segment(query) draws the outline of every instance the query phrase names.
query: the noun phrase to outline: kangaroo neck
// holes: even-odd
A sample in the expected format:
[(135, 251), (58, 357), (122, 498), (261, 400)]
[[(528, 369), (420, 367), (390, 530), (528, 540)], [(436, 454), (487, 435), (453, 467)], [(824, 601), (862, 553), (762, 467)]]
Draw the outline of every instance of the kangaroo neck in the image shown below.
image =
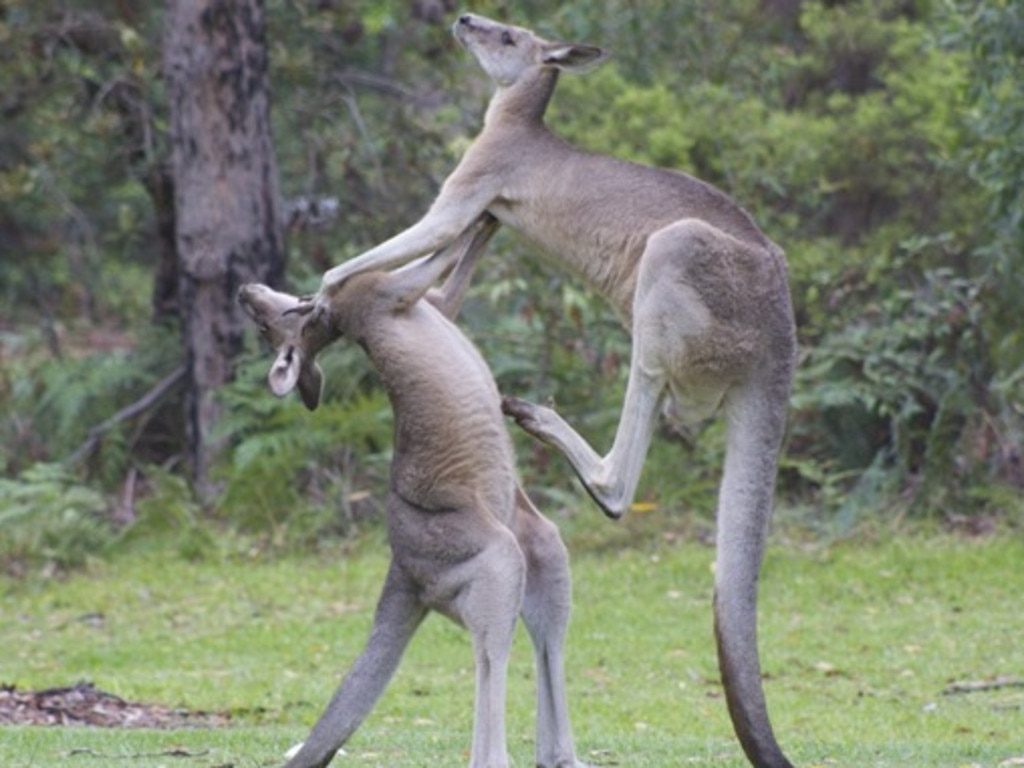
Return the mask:
[(543, 124), (543, 117), (556, 85), (558, 77), (558, 70), (553, 68), (541, 68), (509, 86), (499, 86), (491, 100), (485, 115), (484, 124), (485, 128), (492, 125), (514, 123), (539, 125)]

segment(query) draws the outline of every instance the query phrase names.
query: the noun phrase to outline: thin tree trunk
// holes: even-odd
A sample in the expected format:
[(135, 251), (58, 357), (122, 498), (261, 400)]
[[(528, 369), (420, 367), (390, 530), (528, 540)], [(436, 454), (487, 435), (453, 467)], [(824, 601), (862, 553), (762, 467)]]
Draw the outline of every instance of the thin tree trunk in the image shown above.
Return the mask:
[(244, 319), (234, 297), (240, 285), (251, 280), (279, 285), (284, 271), (284, 249), (276, 164), (269, 117), (270, 97), (263, 0), (168, 0), (164, 60), (170, 115), (179, 274), (179, 296), (187, 372), (186, 423), (189, 459), (199, 494), (208, 501), (215, 494), (208, 472), (221, 447), (213, 435), (222, 412), (215, 393), (233, 377), (233, 362), (242, 346)]

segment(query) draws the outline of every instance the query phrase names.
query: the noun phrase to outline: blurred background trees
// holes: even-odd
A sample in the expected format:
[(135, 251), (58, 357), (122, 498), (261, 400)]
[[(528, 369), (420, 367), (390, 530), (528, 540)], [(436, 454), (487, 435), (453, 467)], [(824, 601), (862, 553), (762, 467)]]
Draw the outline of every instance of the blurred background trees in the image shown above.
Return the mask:
[[(732, 194), (787, 251), (803, 351), (780, 490), (782, 513), (835, 534), (873, 516), (911, 514), (955, 521), (1022, 520), (1024, 399), (1024, 7), (1008, 0), (767, 0), (517, 3), (480, 0), (470, 10), (613, 50), (613, 60), (585, 76), (563, 78), (548, 115), (554, 129), (585, 148), (696, 173)], [(172, 168), (173, 101), (195, 93), (164, 73), (169, 9), (119, 0), (0, 0), (0, 469), (0, 554), (6, 561), (74, 559), (77, 540), (91, 549), (148, 526), (179, 528), (191, 548), (214, 523), (247, 530), (272, 543), (303, 543), (346, 532), (382, 499), (390, 439), (389, 410), (359, 352), (339, 345), (327, 358), (327, 403), (316, 415), (269, 395), (262, 380), (269, 361), (249, 333), (232, 381), (216, 389), (220, 417), (211, 437), (227, 446), (208, 470), (221, 495), (202, 508), (188, 483), (184, 382), (173, 377), (186, 361), (193, 301), (183, 293)], [(288, 244), (276, 246), (291, 290), (313, 290), (322, 271), (417, 220), (477, 129), (491, 88), (448, 31), (460, 7), (450, 0), (263, 0), (270, 79), (275, 199)], [(608, 445), (620, 405), (629, 342), (605, 306), (504, 232), (492, 244), (460, 323), (482, 347), (505, 392), (549, 398), (598, 445)], [(668, 519), (709, 518), (720, 465), (720, 427), (713, 423), (699, 436), (666, 430), (647, 463), (640, 500)], [(517, 436), (523, 473), (547, 509), (585, 508), (561, 459)]]
[(256, 281), (277, 287), (283, 282), (285, 259), (277, 166), (270, 121), (270, 91), (266, 26), (262, 0), (226, 3), (222, 0), (170, 0), (164, 20), (164, 79), (166, 83), (177, 260), (177, 295), (184, 355), (186, 462), (200, 498), (211, 501), (217, 493), (209, 474), (222, 449), (225, 436), (214, 434), (225, 410), (218, 391), (231, 381), (248, 322), (235, 297), (241, 285)]

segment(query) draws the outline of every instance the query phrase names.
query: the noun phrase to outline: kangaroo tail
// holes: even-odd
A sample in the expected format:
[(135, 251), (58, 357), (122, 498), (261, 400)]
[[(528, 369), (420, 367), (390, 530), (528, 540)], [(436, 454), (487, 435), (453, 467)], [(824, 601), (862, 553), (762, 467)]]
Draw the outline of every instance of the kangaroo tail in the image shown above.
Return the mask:
[(788, 397), (788, 379), (778, 386), (760, 387), (750, 384), (729, 394), (725, 403), (728, 426), (727, 449), (718, 509), (717, 557), (715, 583), (715, 631), (720, 668), (729, 712), (738, 738), (751, 764), (759, 768), (793, 768), (777, 743), (769, 718), (763, 690), (757, 643), (757, 597), (760, 571), (771, 513), (779, 451), (785, 427), (785, 403)]

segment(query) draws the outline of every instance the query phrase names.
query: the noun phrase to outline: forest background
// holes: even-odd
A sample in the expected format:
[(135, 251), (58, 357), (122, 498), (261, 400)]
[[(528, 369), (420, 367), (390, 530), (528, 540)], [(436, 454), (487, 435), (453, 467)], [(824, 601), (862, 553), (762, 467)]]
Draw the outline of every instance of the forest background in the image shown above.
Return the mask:
[[(547, 117), (556, 132), (588, 149), (693, 173), (729, 192), (788, 253), (802, 351), (779, 490), (780, 517), (817, 535), (840, 536), (867, 520), (921, 518), (972, 530), (1024, 522), (1024, 6), (1010, 0), (806, 0), (475, 2), (465, 9), (447, 0), (273, 0), (211, 3), (210, 8), (258, 11), (269, 74), (272, 126), (286, 284), (295, 293), (315, 290), (324, 271), (419, 219), (480, 124), (491, 86), (448, 31), (458, 11), (470, 10), (613, 51), (612, 60), (585, 76), (563, 77)], [(227, 529), (269, 549), (314, 546), (381, 516), (389, 457), (391, 413), (360, 351), (339, 343), (326, 357), (327, 398), (316, 414), (269, 394), (264, 378), (270, 358), (249, 328), (226, 383), (216, 388), (218, 415), (201, 468), (188, 451), (186, 362), (189, 337), (176, 249), (170, 101), (178, 97), (163, 71), (170, 7), (116, 0), (0, 0), (0, 562), (7, 573), (73, 567), (136, 536), (162, 532), (179, 537), (183, 554), (199, 557)], [(501, 232), (485, 258), (460, 322), (485, 353), (503, 391), (537, 400), (549, 399), (598, 446), (608, 446), (621, 404), (630, 343), (609, 310), (570, 277), (548, 268), (511, 235)], [(713, 422), (696, 434), (664, 428), (648, 460), (636, 510), (654, 513), (662, 526), (711, 524), (722, 450), (721, 426)], [(594, 516), (559, 457), (517, 434), (521, 471), (537, 499), (555, 517)]]

